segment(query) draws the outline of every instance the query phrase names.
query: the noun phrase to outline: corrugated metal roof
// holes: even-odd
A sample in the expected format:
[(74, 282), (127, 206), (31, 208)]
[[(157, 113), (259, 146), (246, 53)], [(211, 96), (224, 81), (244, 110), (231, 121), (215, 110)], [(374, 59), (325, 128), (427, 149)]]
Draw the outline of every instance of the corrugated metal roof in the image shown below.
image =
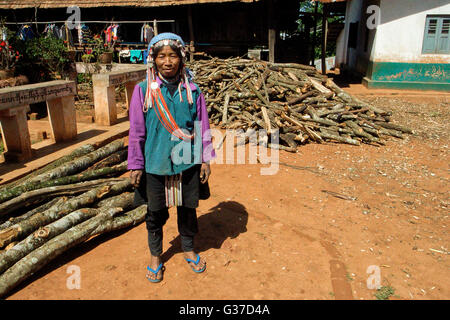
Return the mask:
[(253, 3), (261, 0), (152, 0), (154, 1), (146, 0), (108, 0), (110, 1), (99, 0), (95, 1), (91, 0), (67, 0), (63, 1), (53, 0), (45, 0), (41, 1), (31, 0), (0, 0), (0, 9), (14, 9), (31, 8), (35, 7), (40, 8), (66, 8), (70, 6), (77, 6), (81, 8), (96, 7), (111, 7), (124, 6), (147, 7), (169, 6), (194, 4), (213, 3), (238, 2)]

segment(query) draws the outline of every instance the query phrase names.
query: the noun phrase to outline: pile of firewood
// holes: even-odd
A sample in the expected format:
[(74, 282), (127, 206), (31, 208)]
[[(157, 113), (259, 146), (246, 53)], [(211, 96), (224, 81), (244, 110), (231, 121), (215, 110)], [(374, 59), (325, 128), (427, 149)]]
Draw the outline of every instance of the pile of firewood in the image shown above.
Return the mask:
[(123, 176), (127, 169), (127, 149), (122, 138), (103, 146), (85, 145), (75, 150), (70, 154), (56, 160), (45, 167), (9, 184), (0, 186), (0, 297), (4, 296), (20, 283), (39, 270), (65, 251), (95, 236), (138, 224), (144, 220), (147, 205), (137, 207), (134, 203), (134, 194), (130, 179)]
[(285, 64), (236, 58), (224, 59), (212, 58), (214, 59), (197, 61), (188, 65), (195, 75), (195, 81), (205, 95), (211, 122), (217, 126), (228, 129), (256, 130), (265, 129), (269, 134), (278, 129), (280, 136), (280, 148), (289, 151), (296, 151), (297, 145), (312, 142), (332, 141), (357, 145), (364, 143), (383, 145), (387, 137), (402, 138), (403, 133), (413, 133), (410, 129), (390, 122), (391, 113), (379, 109), (351, 96), (340, 88), (329, 78), (317, 72), (314, 67), (292, 63)]

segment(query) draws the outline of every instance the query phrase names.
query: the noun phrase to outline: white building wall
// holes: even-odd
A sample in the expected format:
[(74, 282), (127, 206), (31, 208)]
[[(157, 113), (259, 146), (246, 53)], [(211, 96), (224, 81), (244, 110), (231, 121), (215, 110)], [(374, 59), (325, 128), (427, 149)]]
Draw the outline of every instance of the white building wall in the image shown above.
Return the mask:
[(370, 59), (375, 62), (398, 62), (421, 63), (450, 63), (450, 55), (437, 54), (439, 55), (422, 54), (422, 47), (426, 20), (426, 16), (430, 14), (446, 14), (450, 15), (450, 0), (381, 0), (380, 4), (381, 12), (381, 22), (376, 31), (376, 36)]
[(351, 68), (355, 68), (357, 63), (357, 56), (358, 54), (357, 49), (351, 48), (348, 47), (349, 35), (350, 27), (350, 23), (358, 22), (361, 21), (361, 13), (362, 9), (363, 1), (359, 0), (348, 0), (346, 7), (346, 15), (344, 31), (343, 40), (344, 44), (341, 52), (343, 51), (343, 57), (339, 57), (339, 62), (345, 64)]
[(346, 52), (345, 33), (345, 29), (342, 29), (336, 41), (336, 53), (335, 64), (338, 68), (340, 65), (345, 63), (346, 56)]

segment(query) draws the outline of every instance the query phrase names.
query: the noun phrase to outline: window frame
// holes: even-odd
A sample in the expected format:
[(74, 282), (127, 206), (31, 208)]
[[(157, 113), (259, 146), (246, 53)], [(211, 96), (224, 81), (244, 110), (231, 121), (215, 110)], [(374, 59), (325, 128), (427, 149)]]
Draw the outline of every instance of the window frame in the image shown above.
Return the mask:
[[(425, 21), (424, 34), (422, 44), (422, 54), (450, 54), (450, 15), (427, 15)], [(430, 24), (431, 20), (437, 20), (436, 23), (435, 28), (433, 49), (430, 50), (427, 46), (428, 45), (427, 41), (432, 41), (430, 35)], [(442, 45), (442, 39), (446, 39), (446, 48), (441, 49)], [(447, 24), (448, 28), (444, 30), (444, 20), (449, 20)], [(448, 31), (445, 33), (442, 31)]]

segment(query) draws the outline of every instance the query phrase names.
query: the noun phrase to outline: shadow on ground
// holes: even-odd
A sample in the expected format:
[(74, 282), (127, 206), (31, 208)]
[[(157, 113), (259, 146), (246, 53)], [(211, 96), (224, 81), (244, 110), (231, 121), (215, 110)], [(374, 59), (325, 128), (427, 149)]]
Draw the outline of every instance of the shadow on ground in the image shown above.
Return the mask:
[[(247, 232), (248, 213), (244, 205), (234, 201), (227, 201), (225, 202), (221, 202), (217, 205), (209, 209), (208, 212), (198, 217), (199, 228), (199, 232), (195, 239), (195, 251), (199, 253), (206, 251), (213, 248), (220, 249), (225, 240), (229, 238), (233, 239), (237, 237), (242, 233)], [(172, 245), (162, 255), (162, 260), (167, 261), (176, 254), (182, 252), (180, 235), (179, 235), (169, 243)]]

